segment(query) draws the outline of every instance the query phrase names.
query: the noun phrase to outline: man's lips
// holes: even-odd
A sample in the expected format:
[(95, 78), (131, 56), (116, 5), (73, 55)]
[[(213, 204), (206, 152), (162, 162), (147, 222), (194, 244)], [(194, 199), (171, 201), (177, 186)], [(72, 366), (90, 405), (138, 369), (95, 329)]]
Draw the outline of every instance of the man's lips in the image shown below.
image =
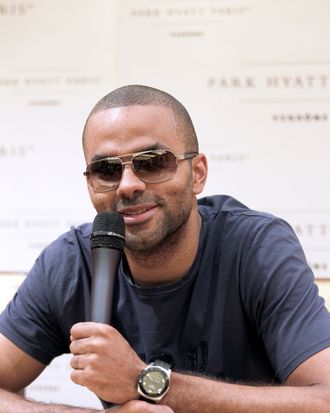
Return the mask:
[(138, 205), (122, 208), (117, 210), (123, 217), (126, 225), (127, 224), (140, 223), (145, 221), (152, 217), (155, 212), (157, 205), (153, 204), (148, 204), (144, 205)]

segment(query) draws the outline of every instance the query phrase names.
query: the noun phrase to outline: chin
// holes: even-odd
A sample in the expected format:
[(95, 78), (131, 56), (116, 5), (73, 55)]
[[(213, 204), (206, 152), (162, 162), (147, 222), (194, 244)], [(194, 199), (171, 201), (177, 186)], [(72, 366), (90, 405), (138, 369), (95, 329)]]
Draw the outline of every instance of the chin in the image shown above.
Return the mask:
[(139, 235), (133, 235), (129, 233), (126, 233), (126, 242), (125, 246), (129, 251), (136, 252), (140, 252), (147, 251), (154, 248), (162, 242), (162, 238), (161, 238), (158, 233), (156, 236), (152, 236), (152, 234), (144, 234), (143, 236)]

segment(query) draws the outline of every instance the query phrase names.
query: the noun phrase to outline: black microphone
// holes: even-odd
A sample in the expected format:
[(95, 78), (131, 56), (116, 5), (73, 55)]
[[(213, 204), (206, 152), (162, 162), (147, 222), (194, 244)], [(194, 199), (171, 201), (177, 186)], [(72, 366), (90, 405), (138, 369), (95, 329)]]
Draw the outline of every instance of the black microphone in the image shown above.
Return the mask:
[(123, 217), (119, 213), (113, 212), (101, 212), (96, 215), (94, 222), (90, 240), (92, 259), (92, 280), (91, 297), (90, 320), (94, 322), (98, 322), (106, 324), (110, 324), (112, 312), (112, 306), (114, 287), (117, 272), (120, 260), (125, 244), (125, 227)]

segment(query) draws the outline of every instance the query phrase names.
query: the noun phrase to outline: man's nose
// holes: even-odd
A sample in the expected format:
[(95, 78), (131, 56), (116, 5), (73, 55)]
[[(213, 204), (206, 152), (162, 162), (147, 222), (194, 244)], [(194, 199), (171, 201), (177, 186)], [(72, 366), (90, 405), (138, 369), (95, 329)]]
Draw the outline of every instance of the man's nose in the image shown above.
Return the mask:
[(119, 185), (117, 189), (117, 195), (127, 198), (133, 198), (136, 193), (145, 191), (146, 183), (139, 179), (134, 170), (131, 164), (123, 164), (123, 170), (121, 180)]

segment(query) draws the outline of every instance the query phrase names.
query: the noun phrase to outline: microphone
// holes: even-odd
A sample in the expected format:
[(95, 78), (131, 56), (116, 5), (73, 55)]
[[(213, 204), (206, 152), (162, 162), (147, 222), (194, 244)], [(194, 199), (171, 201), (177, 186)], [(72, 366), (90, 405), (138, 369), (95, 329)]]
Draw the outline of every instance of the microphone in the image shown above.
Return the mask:
[(112, 305), (115, 280), (120, 260), (125, 244), (125, 227), (123, 218), (121, 214), (114, 212), (99, 212), (94, 219), (90, 241), (92, 260), (92, 279), (91, 298), (90, 321), (102, 323), (106, 324), (110, 324), (112, 312)]

